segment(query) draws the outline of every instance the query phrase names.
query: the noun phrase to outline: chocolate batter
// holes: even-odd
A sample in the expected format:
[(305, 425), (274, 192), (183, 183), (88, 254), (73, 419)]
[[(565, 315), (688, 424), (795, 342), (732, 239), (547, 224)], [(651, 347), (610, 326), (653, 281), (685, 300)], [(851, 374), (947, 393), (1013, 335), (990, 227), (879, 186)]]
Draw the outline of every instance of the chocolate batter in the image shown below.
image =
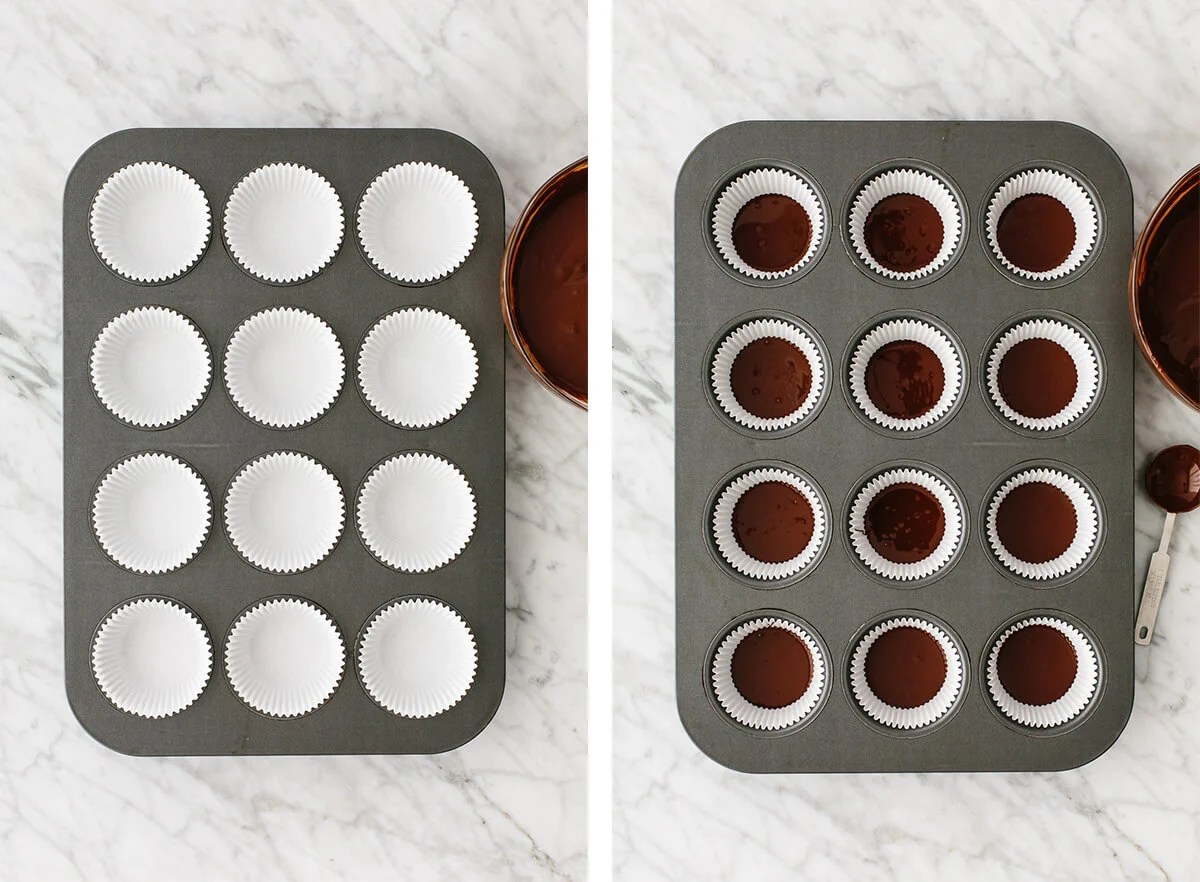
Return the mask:
[(1151, 498), (1165, 511), (1177, 513), (1189, 512), (1200, 506), (1200, 451), (1189, 445), (1178, 445), (1163, 450), (1154, 458), (1146, 472), (1146, 488)]
[(1045, 563), (1058, 557), (1070, 547), (1077, 529), (1077, 517), (1073, 504), (1063, 491), (1051, 484), (1035, 481), (1014, 487), (999, 505), (996, 518), (996, 529), (1001, 544), (1015, 557), (1022, 561), (1033, 564)]
[(942, 363), (933, 350), (921, 343), (910, 340), (900, 340), (886, 344), (874, 353), (868, 361), (865, 374), (865, 387), (871, 402), (883, 413), (898, 419), (913, 419), (921, 416), (935, 407), (944, 390), (945, 378)]
[(1171, 207), (1154, 234), (1153, 244), (1144, 261), (1138, 281), (1140, 319), (1151, 351), (1164, 371), (1192, 401), (1200, 403), (1200, 190), (1192, 189)]
[(791, 485), (778, 481), (766, 481), (750, 488), (738, 499), (733, 512), (733, 532), (738, 545), (753, 559), (766, 563), (781, 563), (793, 559), (805, 549), (812, 538), (814, 529), (813, 510), (806, 497)]
[(1033, 338), (1018, 342), (1003, 357), (999, 366), (998, 379), (1001, 395), (1013, 410), (1029, 418), (1046, 418), (1058, 413), (1070, 403), (1076, 391), (1078, 376), (1074, 362), (1067, 350), (1056, 342), (1042, 338)]
[(899, 708), (912, 708), (921, 706), (935, 697), (945, 681), (947, 670), (945, 654), (935, 639), (923, 629), (910, 626), (901, 626), (882, 633), (868, 650), (865, 665), (866, 680), (872, 692), (887, 705)]
[(735, 250), (744, 262), (761, 272), (781, 272), (791, 269), (804, 257), (811, 243), (812, 225), (808, 214), (798, 202), (784, 195), (768, 194), (751, 200), (739, 210), (733, 222), (732, 237)]
[(776, 337), (766, 337), (751, 342), (735, 358), (731, 368), (731, 385), (734, 396), (743, 408), (757, 417), (768, 419), (784, 417), (800, 408), (807, 398), (812, 385), (812, 373), (810, 364), (802, 351), (789, 341)]
[(1001, 214), (997, 227), (997, 243), (1001, 251), (1013, 265), (1030, 272), (1043, 272), (1051, 270), (1065, 262), (1075, 245), (1076, 229), (1073, 217), (1065, 205), (1055, 197), (1034, 193), (1019, 197), (1008, 205)]
[(1058, 629), (1042, 624), (1030, 624), (1019, 629), (1006, 638), (997, 656), (997, 673), (1001, 684), (1008, 693), (1019, 702), (1036, 706), (1049, 704), (1064, 696), (1075, 680), (1078, 664), (1074, 648), (1067, 637)]
[(810, 684), (812, 676), (812, 661), (808, 648), (798, 636), (784, 628), (771, 626), (754, 631), (743, 639), (734, 651), (731, 663), (731, 673), (734, 685), (743, 698), (755, 706), (766, 708), (780, 708), (788, 706), (802, 697)]
[(921, 269), (933, 261), (942, 247), (944, 232), (941, 218), (934, 206), (926, 199), (912, 194), (903, 193), (885, 197), (870, 210), (864, 224), (864, 237), (869, 253), (885, 268), (898, 272), (911, 272)]
[(869, 505), (865, 517), (866, 535), (872, 547), (886, 560), (902, 564), (913, 563), (926, 559), (936, 550), (944, 535), (945, 517), (939, 502), (927, 489), (917, 484), (904, 482), (887, 487), (876, 496)]

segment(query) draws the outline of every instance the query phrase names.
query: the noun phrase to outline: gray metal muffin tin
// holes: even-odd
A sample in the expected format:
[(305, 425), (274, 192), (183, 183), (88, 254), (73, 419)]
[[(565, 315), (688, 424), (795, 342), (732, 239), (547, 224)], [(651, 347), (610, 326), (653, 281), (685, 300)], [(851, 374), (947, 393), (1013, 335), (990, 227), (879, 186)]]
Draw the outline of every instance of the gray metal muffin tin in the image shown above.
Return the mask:
[[(676, 488), (676, 662), (678, 710), (685, 728), (702, 751), (728, 768), (757, 773), (823, 772), (1061, 770), (1085, 764), (1112, 746), (1128, 719), (1133, 701), (1133, 429), (1132, 341), (1124, 293), (1133, 237), (1131, 189), (1126, 171), (1111, 147), (1089, 131), (1061, 122), (795, 122), (742, 122), (717, 131), (694, 149), (678, 176), (675, 216)], [(841, 379), (856, 333), (871, 320), (899, 310), (935, 315), (966, 347), (966, 395), (960, 410), (933, 432), (900, 439), (862, 421)], [(922, 461), (947, 474), (965, 499), (966, 535), (961, 557), (942, 576), (915, 588), (870, 577), (857, 565), (846, 536), (850, 496), (864, 475), (896, 461)], [(1002, 422), (985, 401), (980, 368), (996, 331), (1026, 313), (1064, 313), (1083, 325), (1097, 344), (1104, 379), (1099, 401), (1085, 420), (1052, 437), (1032, 437)], [(813, 476), (830, 504), (829, 547), (803, 578), (779, 584), (736, 577), (711, 547), (711, 495), (744, 466), (763, 461), (787, 462)], [(1098, 547), (1084, 568), (1051, 587), (1035, 587), (994, 566), (980, 527), (990, 487), (1019, 464), (1053, 460), (1084, 476), (1097, 492), (1102, 520)], [(800, 318), (816, 332), (829, 357), (828, 398), (802, 429), (770, 435), (739, 428), (721, 412), (709, 390), (709, 360), (727, 330), (756, 316), (775, 312)], [(718, 706), (711, 688), (711, 659), (722, 636), (741, 621), (774, 611), (808, 623), (828, 650), (828, 698), (798, 726), (777, 732), (759, 732), (736, 723)], [(867, 627), (905, 610), (943, 622), (965, 653), (965, 683), (956, 707), (932, 726), (914, 733), (884, 729), (860, 711), (849, 688), (849, 653)], [(883, 168), (904, 165), (933, 170), (957, 191), (966, 218), (961, 244), (948, 267), (919, 282), (891, 283), (859, 266), (844, 222), (858, 187)], [(1027, 166), (1069, 169), (1090, 189), (1100, 212), (1099, 242), (1085, 265), (1058, 284), (1023, 283), (1000, 268), (988, 252), (982, 228), (987, 201), (1003, 179)], [(985, 692), (983, 669), (991, 643), (1012, 620), (1045, 611), (1079, 625), (1098, 649), (1102, 683), (1082, 715), (1051, 732), (1027, 729), (1004, 718)], [(710, 231), (712, 206), (723, 187), (741, 172), (766, 165), (796, 170), (814, 184), (827, 210), (826, 244), (804, 269), (782, 280), (758, 284), (721, 260)]]
[[(65, 675), (69, 703), (85, 729), (112, 750), (139, 755), (356, 754), (435, 753), (461, 746), (488, 725), (500, 702), (505, 683), (505, 416), (502, 324), (496, 291), (504, 233), (504, 205), (500, 181), (486, 157), (471, 143), (448, 132), (424, 129), (135, 129), (110, 135), (88, 149), (69, 175), (64, 200), (64, 511)], [(108, 320), (129, 309), (149, 303), (172, 307), (196, 322), (213, 352), (214, 375), (206, 400), (190, 417), (170, 428), (150, 432), (123, 425), (97, 401), (89, 381), (89, 349)], [(257, 455), (284, 448), (308, 453), (332, 470), (347, 501), (344, 530), (332, 554), (312, 569), (289, 576), (260, 571), (243, 560), (226, 539), (221, 515), (226, 488), (241, 466)], [(364, 258), (355, 237), (355, 215), (360, 197), (377, 174), (402, 161), (436, 162), (460, 176), (473, 192), (479, 215), (478, 239), (465, 263), (446, 279), (424, 286), (404, 286), (385, 279)], [(397, 429), (374, 414), (357, 392), (354, 371), (360, 340), (378, 317), (410, 304), (436, 308), (458, 319), (473, 340), (479, 360), (478, 386), (461, 413), (442, 425), (422, 430)], [(316, 313), (334, 329), (345, 353), (346, 377), (335, 405), (316, 421), (292, 431), (257, 425), (235, 408), (219, 375), (226, 342), (239, 323), (254, 312), (274, 305), (294, 305)], [(92, 532), (89, 511), (96, 482), (118, 459), (142, 450), (177, 454), (200, 472), (213, 498), (213, 525), (205, 545), (191, 563), (164, 575), (136, 575), (109, 561)], [(205, 191), (212, 215), (212, 236), (195, 268), (170, 283), (147, 287), (118, 278), (97, 256), (90, 240), (88, 217), (93, 197), (110, 174), (136, 161), (162, 161), (187, 171)], [(200, 699), (180, 713), (157, 721), (120, 711), (99, 691), (89, 663), (93, 634), (111, 608), (147, 593), (177, 599), (199, 615), (213, 642), (215, 664)], [(307, 598), (325, 609), (337, 623), (347, 652), (341, 684), (326, 704), (307, 716), (280, 720), (259, 714), (238, 700), (225, 678), (223, 656), (226, 634), (241, 611), (258, 600), (281, 594)], [(255, 280), (234, 262), (222, 241), (221, 220), (227, 198), (241, 177), (265, 163), (297, 162), (320, 172), (340, 194), (345, 223), (342, 247), (322, 272), (298, 285), (276, 286)], [(477, 643), (478, 670), (466, 697), (445, 713), (426, 719), (403, 719), (376, 705), (359, 682), (354, 649), (361, 630), (379, 606), (410, 594), (431, 597), (453, 606), (469, 624)], [(394, 453), (425, 450), (452, 460), (471, 482), (477, 505), (476, 530), (464, 551), (451, 564), (424, 574), (399, 573), (376, 560), (358, 537), (353, 508), (359, 486), (375, 464)]]

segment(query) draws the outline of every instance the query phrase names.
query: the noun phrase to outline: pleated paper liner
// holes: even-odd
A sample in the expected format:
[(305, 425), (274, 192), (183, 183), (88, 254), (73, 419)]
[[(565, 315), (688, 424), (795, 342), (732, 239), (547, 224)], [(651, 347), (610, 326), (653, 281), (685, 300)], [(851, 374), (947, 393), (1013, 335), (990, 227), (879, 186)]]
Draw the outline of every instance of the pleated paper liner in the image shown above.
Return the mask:
[[(1087, 707), (1097, 693), (1100, 677), (1098, 654), (1090, 638), (1075, 626), (1057, 617), (1046, 615), (1034, 615), (1016, 622), (1009, 626), (992, 645), (988, 653), (985, 675), (987, 692), (990, 698), (1004, 715), (1020, 725), (1040, 730), (1051, 730), (1064, 725), (1079, 716)], [(1005, 688), (999, 677), (998, 659), (1005, 642), (1020, 630), (1031, 625), (1040, 625), (1056, 629), (1069, 641), (1076, 658), (1076, 674), (1067, 691), (1059, 698), (1046, 704), (1036, 705), (1024, 703), (1013, 697)]]
[[(1079, 269), (1091, 254), (1099, 238), (1099, 212), (1088, 190), (1071, 174), (1048, 167), (1027, 169), (1011, 176), (1000, 185), (990, 198), (985, 216), (985, 234), (989, 250), (1004, 269), (1020, 279), (1036, 282), (1048, 282), (1062, 279)], [(1022, 197), (1039, 194), (1051, 197), (1061, 203), (1070, 214), (1075, 228), (1074, 242), (1067, 256), (1057, 265), (1048, 269), (1036, 271), (1019, 266), (1005, 254), (998, 240), (997, 233), (1005, 210)]]
[[(755, 280), (773, 280), (787, 277), (810, 264), (816, 257), (825, 238), (827, 224), (825, 210), (816, 190), (799, 174), (782, 168), (762, 167), (745, 172), (729, 183), (720, 194), (712, 211), (711, 230), (716, 249), (726, 263), (740, 274)], [(810, 236), (808, 246), (792, 265), (782, 270), (770, 271), (755, 268), (739, 254), (734, 243), (734, 228), (737, 217), (744, 207), (754, 200), (766, 196), (783, 196), (799, 204), (807, 216), (810, 227)]]

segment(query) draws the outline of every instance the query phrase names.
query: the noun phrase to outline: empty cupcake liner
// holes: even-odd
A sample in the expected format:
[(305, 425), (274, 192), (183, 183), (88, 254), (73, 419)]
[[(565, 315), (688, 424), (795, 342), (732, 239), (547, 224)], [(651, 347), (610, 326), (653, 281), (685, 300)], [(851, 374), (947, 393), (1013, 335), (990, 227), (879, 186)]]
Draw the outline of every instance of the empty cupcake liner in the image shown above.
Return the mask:
[(320, 607), (302, 598), (280, 597), (260, 602), (239, 616), (230, 631), (225, 646), (224, 659), (227, 677), (234, 692), (249, 707), (267, 716), (286, 718), (302, 716), (318, 709), (331, 697), (340, 683), (345, 663), (345, 647), (337, 625)]
[(156, 452), (131, 455), (108, 470), (98, 485), (92, 502), (92, 523), (97, 540), (107, 555), (117, 564), (136, 573), (161, 574), (180, 568), (193, 559), (207, 539), (212, 519), (212, 504), (209, 492), (202, 478), (188, 463), (172, 455)]
[(224, 506), (226, 529), (230, 542), (242, 557), (255, 566), (272, 573), (294, 573), (314, 567), (330, 553), (339, 541), (344, 523), (345, 503), (342, 489), (336, 477), (322, 464), (308, 455), (292, 451), (278, 451), (260, 456), (243, 467), (230, 484)]
[(189, 416), (200, 404), (208, 390), (212, 372), (212, 359), (208, 345), (194, 323), (179, 312), (159, 306), (145, 306), (124, 312), (110, 320), (94, 342), (89, 359), (90, 378), (98, 399), (113, 416), (138, 428), (153, 429), (171, 425)]
[[(963, 514), (957, 498), (951, 489), (942, 480), (931, 473), (916, 468), (901, 468), (887, 471), (873, 478), (857, 493), (851, 506), (849, 521), (849, 536), (856, 555), (870, 570), (888, 579), (900, 581), (912, 581), (929, 577), (946, 567), (954, 556), (962, 540), (963, 530)], [(870, 504), (884, 489), (902, 483), (916, 484), (929, 491), (941, 505), (945, 520), (943, 537), (931, 555), (923, 560), (911, 563), (897, 563), (887, 560), (874, 549), (867, 536), (865, 521)]]
[(425, 428), (449, 420), (463, 408), (473, 392), (478, 378), (478, 359), (473, 342), (461, 324), (446, 314), (429, 308), (415, 307), (396, 311), (377, 321), (365, 337), (358, 355), (358, 377), (363, 396), (374, 411), (385, 420), (407, 428)]
[[(855, 646), (850, 665), (851, 688), (859, 707), (874, 721), (890, 728), (908, 730), (918, 729), (932, 724), (949, 712), (956, 702), (963, 685), (963, 660), (956, 644), (943, 629), (925, 620), (912, 617), (899, 617), (882, 622), (871, 629)], [(882, 634), (899, 627), (914, 627), (926, 632), (937, 642), (945, 656), (946, 666), (946, 678), (936, 695), (925, 704), (912, 708), (899, 708), (886, 704), (871, 690), (866, 677), (866, 661), (869, 650)]]
[[(711, 365), (711, 380), (715, 396), (723, 411), (742, 426), (761, 431), (770, 431), (782, 429), (795, 425), (810, 415), (823, 395), (826, 373), (826, 367), (816, 343), (808, 334), (792, 323), (777, 319), (756, 319), (735, 329), (728, 334), (718, 348)], [(731, 384), (731, 372), (738, 355), (754, 341), (773, 337), (786, 340), (802, 352), (809, 364), (812, 380), (808, 396), (796, 410), (786, 416), (775, 418), (762, 418), (751, 413), (740, 404), (733, 392)]]
[(150, 719), (167, 717), (181, 712), (193, 704), (206, 687), (212, 670), (213, 650), (208, 634), (199, 619), (181, 604), (160, 597), (141, 597), (128, 601), (109, 613), (98, 629), (92, 645), (92, 669), (98, 687), (113, 705), (130, 714)]
[[(1097, 240), (1099, 222), (1096, 208), (1086, 189), (1072, 177), (1062, 172), (1045, 168), (1026, 170), (1006, 180), (993, 195), (986, 211), (985, 226), (989, 248), (1006, 269), (1022, 278), (1037, 281), (1047, 281), (1061, 278), (1077, 269), (1089, 255)], [(1018, 198), (1033, 194), (1042, 194), (1055, 198), (1065, 206), (1072, 216), (1075, 226), (1075, 243), (1067, 258), (1058, 266), (1046, 271), (1037, 272), (1019, 268), (1003, 254), (996, 239), (1000, 219), (1005, 209)]]
[[(714, 508), (712, 519), (713, 533), (717, 548), (726, 562), (738, 572), (755, 579), (771, 581), (790, 578), (810, 566), (819, 554), (825, 539), (827, 515), (820, 496), (812, 485), (792, 472), (777, 468), (761, 468), (744, 473), (732, 481), (721, 493)], [(733, 517), (737, 503), (749, 489), (766, 482), (781, 482), (793, 487), (805, 497), (813, 511), (813, 530), (811, 539), (802, 551), (790, 560), (778, 563), (758, 561), (745, 552), (738, 543), (734, 532)]]
[(183, 170), (160, 162), (138, 162), (122, 168), (108, 178), (96, 194), (90, 210), (89, 225), (93, 245), (101, 260), (118, 275), (140, 284), (157, 284), (184, 274), (198, 262), (208, 244), (211, 230), (211, 214), (207, 198), (198, 183)]
[[(955, 196), (945, 183), (930, 173), (910, 168), (898, 168), (886, 171), (874, 177), (860, 189), (853, 202), (849, 216), (849, 230), (852, 247), (866, 266), (874, 272), (891, 280), (904, 281), (919, 279), (932, 274), (946, 264), (957, 247), (962, 233), (961, 211)], [(900, 194), (911, 194), (927, 200), (935, 209), (941, 218), (943, 227), (943, 241), (940, 250), (931, 262), (915, 271), (899, 272), (885, 267), (876, 260), (867, 247), (864, 230), (867, 218), (872, 209), (885, 198)]]
[(467, 479), (455, 465), (440, 456), (418, 452), (394, 455), (374, 468), (363, 483), (357, 502), (357, 522), (362, 541), (381, 562), (397, 570), (416, 573), (437, 569), (455, 559), (468, 544), (475, 528), (476, 508), (474, 493)]
[[(1020, 472), (1007, 480), (994, 495), (988, 507), (986, 522), (987, 540), (993, 552), (1005, 568), (1027, 579), (1042, 581), (1061, 577), (1078, 568), (1088, 557), (1097, 539), (1099, 526), (1097, 506), (1090, 493), (1081, 482), (1064, 472), (1047, 468), (1036, 468)], [(1076, 530), (1074, 538), (1067, 550), (1053, 560), (1042, 563), (1031, 563), (1018, 559), (1004, 547), (998, 535), (996, 523), (1000, 505), (1008, 494), (1018, 486), (1034, 482), (1043, 482), (1062, 490), (1068, 497), (1076, 513)]]
[[(751, 620), (738, 626), (723, 639), (716, 652), (712, 664), (712, 684), (717, 701), (729, 716), (742, 725), (759, 730), (778, 730), (794, 725), (807, 717), (818, 705), (826, 687), (827, 665), (823, 652), (811, 635), (793, 622), (781, 618), (771, 617)], [(772, 627), (784, 629), (796, 635), (808, 649), (812, 664), (811, 680), (805, 692), (795, 702), (780, 708), (766, 708), (752, 704), (739, 693), (732, 679), (732, 662), (734, 653), (743, 640), (753, 632)]]
[[(849, 377), (851, 395), (861, 411), (876, 424), (895, 431), (914, 431), (926, 428), (946, 416), (953, 408), (962, 389), (963, 366), (957, 349), (945, 333), (930, 323), (915, 319), (895, 319), (877, 326), (859, 341), (850, 360)], [(934, 407), (919, 417), (908, 419), (894, 417), (881, 411), (871, 399), (866, 389), (866, 371), (872, 357), (885, 345), (902, 340), (920, 343), (928, 347), (941, 360), (944, 376), (944, 389)]]
[(336, 190), (322, 175), (312, 169), (293, 163), (273, 163), (259, 167), (242, 178), (230, 194), (224, 213), (224, 235), (231, 255), (242, 268), (260, 280), (277, 284), (292, 284), (311, 278), (328, 265), (340, 248), (344, 227), (343, 209)]
[(379, 705), (398, 716), (420, 719), (438, 715), (452, 708), (466, 695), (474, 680), (477, 668), (477, 648), (473, 633), (463, 618), (447, 604), (424, 598), (407, 598), (392, 602), (373, 617), (362, 635), (358, 653), (359, 670), (364, 688)]
[[(1065, 427), (1080, 417), (1095, 400), (1100, 384), (1099, 360), (1091, 345), (1079, 331), (1064, 322), (1047, 319), (1036, 319), (1022, 322), (1005, 332), (993, 347), (988, 359), (986, 381), (990, 399), (1006, 419), (1027, 430), (1052, 431)], [(1047, 339), (1059, 344), (1067, 351), (1075, 365), (1077, 380), (1074, 396), (1063, 409), (1049, 417), (1031, 418), (1016, 412), (1004, 399), (1000, 389), (999, 370), (1004, 357), (1014, 346), (1023, 341), (1038, 338)]]
[[(789, 275), (809, 263), (815, 256), (822, 242), (826, 225), (822, 203), (813, 188), (797, 174), (777, 168), (759, 168), (742, 174), (727, 185), (718, 198), (713, 211), (711, 226), (716, 247), (727, 263), (740, 273), (755, 279), (776, 279)], [(733, 242), (733, 228), (735, 219), (743, 207), (752, 200), (764, 195), (781, 195), (793, 199), (806, 211), (811, 225), (811, 235), (808, 249), (796, 264), (783, 271), (762, 271), (751, 266), (739, 256)]]
[[(1006, 629), (993, 645), (988, 657), (986, 677), (989, 694), (996, 705), (1007, 717), (1023, 725), (1036, 728), (1049, 728), (1062, 725), (1079, 715), (1087, 706), (1095, 693), (1099, 678), (1099, 667), (1096, 652), (1089, 639), (1078, 629), (1062, 620), (1045, 616), (1037, 616), (1014, 623)], [(1061, 632), (1070, 642), (1075, 652), (1077, 663), (1076, 676), (1068, 691), (1060, 698), (1046, 705), (1032, 705), (1017, 701), (1003, 686), (998, 675), (998, 659), (1001, 648), (1007, 639), (1016, 632), (1030, 625), (1049, 626)]]
[(240, 411), (252, 420), (274, 428), (289, 429), (309, 423), (323, 415), (335, 402), (341, 390), (345, 372), (345, 360), (338, 338), (329, 325), (316, 315), (296, 307), (273, 307), (254, 314), (242, 322), (231, 337), (224, 357), (224, 379), (230, 396)]
[(365, 192), (357, 212), (358, 235), (366, 257), (379, 271), (395, 282), (422, 284), (448, 276), (461, 266), (473, 249), (478, 233), (478, 213), (474, 196), (461, 178), (443, 167), (427, 162), (406, 162), (394, 166), (379, 174)]

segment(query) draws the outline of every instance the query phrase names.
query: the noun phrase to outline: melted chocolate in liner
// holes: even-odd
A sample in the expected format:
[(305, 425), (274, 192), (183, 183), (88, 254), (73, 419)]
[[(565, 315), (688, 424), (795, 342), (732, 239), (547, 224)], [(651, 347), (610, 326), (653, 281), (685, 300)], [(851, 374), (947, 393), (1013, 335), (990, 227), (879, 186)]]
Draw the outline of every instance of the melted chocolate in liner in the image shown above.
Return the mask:
[(1045, 563), (1058, 557), (1070, 547), (1077, 529), (1077, 515), (1069, 497), (1060, 489), (1048, 483), (1035, 481), (1015, 486), (999, 505), (996, 517), (996, 529), (1001, 544), (1015, 557), (1022, 561), (1033, 564)]
[(1055, 197), (1038, 193), (1032, 193), (1017, 198), (1004, 209), (997, 224), (996, 241), (1001, 251), (1013, 265), (1030, 272), (1046, 272), (1060, 265), (1067, 259), (1075, 245), (1076, 229), (1073, 217), (1065, 205)]
[(1153, 246), (1147, 254), (1139, 283), (1139, 314), (1150, 349), (1163, 370), (1191, 400), (1200, 404), (1200, 189), (1194, 189), (1173, 206), (1155, 233)]
[(767, 337), (752, 341), (736, 356), (731, 367), (730, 383), (733, 393), (739, 404), (751, 414), (764, 419), (780, 418), (797, 411), (806, 400), (812, 385), (812, 369), (803, 352), (789, 341), (776, 337)]
[(771, 626), (759, 629), (746, 636), (735, 649), (731, 661), (731, 674), (735, 689), (751, 704), (765, 708), (782, 708), (798, 700), (810, 686), (812, 675), (812, 661), (808, 648), (796, 634), (784, 628)]
[(780, 272), (788, 270), (801, 260), (809, 248), (812, 232), (811, 220), (802, 205), (789, 197), (777, 194), (767, 194), (752, 199), (739, 210), (733, 222), (732, 237), (735, 250), (744, 262), (761, 272)]
[(1013, 410), (1029, 418), (1046, 418), (1058, 413), (1070, 403), (1076, 391), (1078, 379), (1075, 363), (1066, 349), (1056, 342), (1042, 338), (1031, 338), (1019, 342), (1006, 352), (999, 365), (998, 380), (1001, 395)]
[(1049, 704), (1065, 695), (1073, 683), (1077, 674), (1078, 662), (1074, 648), (1068, 638), (1058, 629), (1042, 624), (1032, 624), (1020, 628), (1006, 638), (997, 655), (997, 672), (1001, 685), (1016, 700), (1025, 704), (1037, 706)]
[(917, 484), (904, 482), (889, 486), (876, 495), (869, 505), (865, 517), (866, 535), (872, 547), (886, 560), (901, 564), (914, 563), (928, 558), (936, 549), (943, 538), (945, 527), (945, 515), (938, 500), (925, 488)]
[(814, 527), (813, 510), (807, 498), (793, 486), (779, 481), (766, 481), (750, 488), (738, 500), (733, 509), (733, 532), (738, 545), (753, 559), (767, 563), (783, 563), (796, 557), (805, 549), (812, 538)]
[(868, 361), (865, 374), (865, 388), (872, 403), (882, 412), (897, 419), (914, 419), (930, 411), (938, 402), (944, 390), (945, 378), (942, 363), (933, 350), (921, 343), (909, 340), (898, 340), (886, 344), (874, 353)]
[(911, 272), (921, 269), (933, 261), (942, 247), (944, 232), (941, 218), (935, 207), (926, 199), (912, 194), (903, 193), (885, 197), (870, 210), (864, 224), (864, 237), (869, 253), (885, 268), (898, 272)]
[(1181, 513), (1191, 511), (1200, 506), (1200, 451), (1189, 445), (1178, 445), (1163, 450), (1154, 459), (1146, 471), (1146, 488), (1152, 500), (1167, 512)]
[(921, 706), (935, 697), (945, 681), (947, 670), (945, 654), (936, 640), (923, 629), (910, 626), (901, 626), (887, 631), (880, 635), (868, 650), (865, 665), (866, 680), (872, 692), (887, 705), (899, 708), (912, 708)]

